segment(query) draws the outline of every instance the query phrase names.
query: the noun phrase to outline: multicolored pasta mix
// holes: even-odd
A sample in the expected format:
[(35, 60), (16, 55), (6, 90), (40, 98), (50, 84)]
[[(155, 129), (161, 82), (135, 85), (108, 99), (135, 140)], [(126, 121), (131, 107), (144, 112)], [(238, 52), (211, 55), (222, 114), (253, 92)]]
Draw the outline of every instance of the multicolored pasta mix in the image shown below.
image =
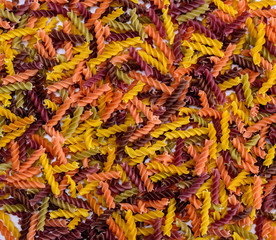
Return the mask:
[(39, 240), (112, 239), (155, 239), (204, 239), (239, 240), (276, 239), (276, 32), (276, 1), (216, 0), (73, 0), (26, 0), (23, 4), (16, 1), (0, 0), (0, 227), (1, 239)]

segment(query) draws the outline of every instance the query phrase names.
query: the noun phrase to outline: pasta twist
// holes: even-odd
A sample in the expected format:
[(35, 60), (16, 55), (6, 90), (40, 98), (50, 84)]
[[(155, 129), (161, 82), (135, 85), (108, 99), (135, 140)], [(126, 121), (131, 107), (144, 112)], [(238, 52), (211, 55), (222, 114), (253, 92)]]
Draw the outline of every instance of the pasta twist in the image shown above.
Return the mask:
[(48, 213), (49, 201), (49, 197), (44, 197), (46, 198), (43, 198), (40, 210), (39, 212), (37, 226), (37, 230), (42, 231), (44, 231), (45, 222), (47, 211)]
[(10, 11), (6, 10), (3, 10), (1, 7), (0, 12), (0, 17), (2, 18), (6, 18), (10, 20), (12, 22), (14, 22), (19, 23), (20, 17), (21, 16), (15, 15), (14, 14), (14, 13)]
[(167, 214), (166, 216), (164, 228), (163, 230), (163, 234), (169, 237), (171, 236), (171, 234), (172, 224), (174, 220), (176, 207), (175, 208), (176, 202), (175, 198), (172, 198), (169, 203), (168, 208)]
[(145, 85), (146, 84), (140, 81), (138, 81), (136, 85), (131, 89), (123, 95), (122, 100), (123, 101), (126, 103), (130, 102), (128, 101), (132, 99), (133, 99), (133, 97), (138, 95), (138, 93), (142, 91), (142, 90)]
[(122, 202), (124, 200), (134, 195), (137, 195), (138, 193), (138, 189), (135, 187), (129, 190), (127, 190), (114, 197), (114, 202), (119, 203), (117, 202)]
[(90, 194), (85, 194), (87, 195), (84, 195), (87, 200), (88, 203), (95, 213), (99, 216), (103, 213), (103, 211), (100, 207), (100, 206), (97, 202), (95, 198), (92, 198), (94, 197)]
[(186, 240), (190, 240), (194, 238), (193, 234), (191, 230), (187, 225), (187, 224), (182, 221), (178, 218), (176, 220), (176, 226), (179, 227), (184, 234), (184, 236), (188, 239)]
[(87, 175), (88, 182), (91, 182), (95, 180), (100, 181), (111, 180), (112, 178), (116, 179), (120, 178), (120, 172), (118, 171), (112, 171), (108, 172), (102, 173), (104, 172), (102, 172), (98, 174), (94, 173), (89, 175)]
[(75, 25), (82, 35), (86, 37), (87, 42), (91, 42), (89, 41), (93, 40), (93, 36), (89, 33), (89, 29), (85, 26), (86, 25), (82, 23), (80, 18), (78, 18), (78, 17), (72, 10), (69, 12), (67, 12), (67, 15), (70, 20), (71, 20), (73, 25)]
[(135, 240), (137, 235), (137, 230), (134, 219), (133, 215), (131, 210), (129, 210), (126, 212), (125, 219), (126, 219), (126, 223), (128, 226), (128, 231), (126, 232), (125, 233), (128, 238), (128, 239), (133, 240)]
[(45, 153), (43, 153), (40, 158), (39, 160), (42, 166), (44, 171), (45, 177), (51, 187), (52, 191), (55, 195), (59, 195), (60, 194), (59, 185), (55, 180), (54, 176), (53, 175), (53, 169), (51, 165), (50, 165), (48, 161), (47, 156)]
[(148, 155), (146, 154), (152, 155), (157, 151), (161, 149), (161, 147), (167, 146), (165, 145), (167, 144), (163, 141), (157, 141), (155, 144), (148, 148), (142, 147), (136, 150), (134, 150), (131, 148), (127, 146), (125, 148), (125, 152), (132, 158), (138, 157), (141, 156)]
[[(213, 39), (205, 36), (205, 35), (197, 33), (192, 33), (191, 41), (192, 40), (193, 40), (200, 43), (221, 49), (221, 48), (223, 44), (223, 43), (217, 40), (218, 39)], [(231, 45), (232, 44), (228, 45), (231, 46)]]
[(211, 207), (211, 200), (210, 193), (209, 191), (205, 191), (202, 193), (202, 197), (204, 198), (201, 212), (200, 212), (202, 216), (201, 220), (201, 224), (200, 229), (201, 235), (205, 235), (207, 232), (210, 221), (209, 216), (209, 210)]
[(53, 151), (55, 154), (53, 155), (57, 156), (57, 159), (58, 163), (62, 164), (66, 164), (67, 163), (67, 159), (63, 150), (60, 144), (61, 141), (59, 137), (54, 136), (52, 137), (53, 147)]
[(151, 86), (159, 90), (160, 90), (169, 95), (171, 95), (173, 91), (173, 88), (165, 85), (164, 83), (160, 83), (160, 82), (153, 79), (154, 78), (147, 77), (137, 72), (131, 71), (129, 74), (129, 76), (139, 81), (139, 80), (150, 86)]
[[(73, 57), (73, 47), (72, 42), (68, 41), (66, 41), (65, 44), (64, 48), (65, 50), (65, 56), (67, 61), (71, 60)], [(63, 22), (63, 32), (69, 34), (71, 33), (71, 23), (67, 20)]]
[(48, 107), (47, 108), (52, 110), (53, 111), (57, 111), (59, 107), (53, 102), (51, 100), (47, 99), (45, 99), (44, 102), (44, 106)]
[(62, 220), (50, 219), (46, 219), (45, 222), (45, 226), (58, 227), (66, 227), (66, 220)]
[(51, 219), (55, 218), (64, 217), (67, 219), (77, 217), (88, 217), (88, 215), (89, 215), (87, 211), (89, 210), (85, 209), (78, 209), (74, 212), (71, 212), (67, 210), (58, 209), (57, 211), (53, 211), (50, 213), (50, 217)]
[(257, 240), (258, 237), (254, 234), (250, 232), (249, 232), (243, 228), (238, 226), (239, 225), (234, 224), (230, 224), (229, 227), (230, 231), (237, 233), (237, 234), (246, 239), (255, 240)]
[(136, 221), (137, 221), (141, 222), (146, 221), (151, 219), (160, 218), (164, 216), (164, 213), (162, 211), (156, 210), (158, 211), (150, 211), (146, 213), (140, 214), (138, 214), (134, 215), (133, 219)]
[[(206, 93), (204, 91), (200, 90), (198, 94), (200, 98), (201, 104), (202, 107), (205, 108), (209, 108), (209, 105)], [(197, 115), (196, 114), (191, 114), (194, 116), (195, 116), (196, 119), (197, 117)]]
[(131, 101), (138, 109), (142, 111), (144, 115), (148, 118), (149, 121), (153, 120), (157, 120), (158, 117), (154, 116), (152, 111), (141, 101), (136, 97), (134, 97)]
[(38, 221), (38, 213), (33, 213), (30, 219), (30, 225), (27, 235), (27, 239), (29, 240), (33, 240), (35, 236), (36, 232), (36, 229)]
[(5, 63), (5, 67), (9, 75), (15, 75), (15, 73), (12, 61), (10, 58), (6, 58), (4, 61)]
[(254, 198), (253, 203), (255, 205), (253, 205), (255, 209), (260, 209), (262, 205), (262, 189), (261, 184), (262, 186), (262, 181), (260, 176), (256, 176), (255, 174), (254, 179), (254, 183), (252, 191), (253, 191), (253, 200)]
[(142, 43), (139, 45), (150, 55), (158, 59), (159, 63), (160, 61), (164, 67), (167, 68), (167, 65), (169, 61), (168, 60), (165, 56), (163, 52), (156, 48), (154, 48), (149, 44), (146, 42)]
[(165, 137), (166, 135), (167, 139), (170, 139), (179, 138), (179, 137), (183, 139), (188, 138), (194, 136), (200, 136), (208, 133), (208, 129), (206, 128), (195, 128), (193, 129), (189, 129), (185, 131), (174, 131), (165, 133)]
[(19, 169), (20, 164), (19, 155), (19, 147), (18, 143), (13, 140), (10, 143), (11, 156), (12, 168), (14, 171), (18, 171)]
[(124, 31), (135, 31), (134, 26), (130, 25), (130, 24), (118, 22), (113, 20), (110, 20), (108, 23), (108, 24), (111, 28), (118, 29)]
[(270, 180), (268, 184), (265, 185), (264, 190), (265, 194), (264, 195), (265, 197), (269, 195), (273, 190), (276, 184), (276, 178), (274, 175)]
[(141, 37), (143, 41), (147, 36), (147, 35), (144, 30), (143, 25), (139, 22), (138, 17), (136, 13), (136, 9), (133, 9), (129, 11), (131, 18), (130, 16), (131, 25), (133, 26), (134, 30), (138, 32), (140, 37)]
[(76, 198), (77, 197), (76, 192), (76, 184), (68, 174), (67, 179), (67, 184), (70, 185), (69, 188), (69, 193), (71, 193), (72, 198)]
[(126, 240), (125, 234), (124, 233), (121, 227), (118, 226), (115, 222), (111, 216), (109, 216), (109, 217), (106, 221), (107, 225), (108, 223), (109, 228), (119, 240)]
[[(50, 198), (50, 202), (56, 206), (58, 206), (60, 208), (71, 211), (72, 212), (74, 212), (76, 209), (77, 208), (73, 205), (69, 204), (69, 203), (64, 201), (60, 199), (55, 197), (56, 196), (51, 196)], [(68, 177), (67, 175), (66, 177)]]
[(39, 38), (41, 38), (42, 41), (46, 43), (45, 44), (46, 50), (48, 50), (49, 54), (51, 57), (55, 57), (57, 54), (57, 53), (54, 47), (53, 46), (52, 40), (49, 36), (49, 35), (46, 34), (45, 30), (38, 30), (37, 34)]
[(223, 158), (221, 155), (216, 161), (220, 175), (223, 181), (227, 188), (229, 186), (231, 181), (231, 177), (230, 177), (228, 172), (224, 164)]
[(165, 132), (169, 131), (170, 130), (175, 130), (175, 129), (187, 124), (190, 122), (189, 119), (189, 117), (184, 117), (186, 118), (180, 118), (176, 121), (173, 121), (173, 122), (160, 125), (160, 127), (151, 132), (151, 136), (155, 138), (157, 138)]
[[(70, 87), (69, 86), (73, 85), (75, 83), (72, 80), (72, 78), (67, 78), (65, 79), (48, 86), (48, 91), (47, 89), (48, 94), (50, 94), (57, 91), (58, 90), (60, 90), (64, 88), (66, 89)], [(44, 102), (46, 100), (45, 98)]]
[(81, 152), (79, 152), (75, 155), (71, 156), (71, 161), (78, 161), (84, 158), (88, 158), (93, 155), (95, 155), (99, 152), (98, 149), (88, 149), (90, 150), (85, 150)]
[(111, 13), (106, 16), (102, 17), (100, 20), (102, 24), (107, 24), (109, 21), (114, 20), (118, 17), (122, 15), (124, 12), (122, 8), (118, 8), (114, 10)]
[(104, 170), (105, 172), (109, 172), (110, 171), (116, 157), (115, 151), (116, 153), (116, 148), (108, 148), (107, 152), (108, 152), (107, 160), (104, 164)]
[(67, 226), (69, 230), (76, 229), (74, 228), (78, 225), (81, 220), (81, 218), (79, 217), (74, 217)]
[(168, 70), (168, 69), (165, 68), (162, 63), (158, 61), (158, 60), (154, 58), (150, 55), (149, 56), (146, 52), (142, 51), (138, 51), (139, 55), (141, 56), (143, 60), (147, 62), (147, 63), (151, 65), (161, 72), (163, 74), (167, 74)]
[(197, 175), (199, 175), (203, 174), (205, 170), (205, 166), (208, 159), (209, 153), (209, 147), (212, 145), (213, 141), (214, 140), (205, 140), (205, 145), (202, 150), (202, 152), (196, 159), (195, 169), (194, 173)]
[(15, 82), (17, 83), (10, 84), (0, 87), (0, 94), (14, 92), (12, 91), (21, 90), (32, 90), (33, 85), (29, 82), (27, 83), (21, 82), (23, 83)]
[(163, 18), (164, 22), (164, 26), (166, 30), (168, 40), (171, 46), (174, 42), (175, 36), (173, 25), (171, 18), (171, 17), (172, 16), (168, 15), (168, 12), (169, 8), (162, 8)]
[(229, 136), (230, 132), (229, 127), (230, 114), (227, 110), (222, 113), (222, 118), (220, 122), (221, 124), (222, 133), (221, 142), (222, 149), (225, 151), (228, 149), (229, 149)]
[[(7, 41), (16, 37), (20, 37), (28, 35), (32, 35), (36, 34), (38, 29), (34, 28), (19, 28), (21, 29), (16, 29), (6, 32), (8, 33), (1, 34), (0, 41)], [(0, 16), (1, 14), (1, 8), (0, 10)]]
[(229, 81), (225, 81), (222, 83), (217, 85), (219, 86), (219, 87), (222, 91), (233, 87), (233, 86), (237, 86), (241, 81), (242, 80), (238, 77), (237, 77), (233, 79), (230, 79)]
[(141, 179), (144, 183), (145, 187), (147, 188), (148, 192), (151, 192), (152, 191), (154, 186), (150, 179), (148, 177), (148, 173), (146, 168), (144, 164), (142, 163), (141, 162), (138, 166), (138, 168), (140, 173)]
[(98, 181), (93, 181), (85, 185), (85, 187), (83, 187), (83, 188), (79, 190), (79, 194), (82, 195), (86, 195), (93, 191), (94, 190), (98, 187), (99, 183)]
[(12, 182), (10, 183), (18, 181), (25, 180), (28, 178), (33, 177), (35, 175), (40, 173), (41, 171), (40, 172), (40, 167), (32, 167), (30, 168), (24, 172), (22, 173), (16, 173), (11, 176), (8, 176), (6, 179), (7, 182)]
[(270, 166), (273, 162), (273, 161), (275, 154), (276, 150), (275, 152), (276, 145), (272, 146), (274, 147), (269, 148), (269, 149), (266, 156), (265, 161), (263, 163), (264, 166)]
[(219, 9), (226, 13), (230, 14), (229, 15), (234, 17), (238, 12), (231, 6), (228, 5), (223, 2), (224, 1), (218, 0), (214, 0), (214, 3), (218, 8)]
[(240, 172), (232, 181), (230, 184), (229, 183), (228, 189), (234, 191), (235, 191), (236, 188), (241, 185), (241, 182), (245, 179), (246, 179), (247, 174), (248, 176), (248, 172), (244, 171)]
[(197, 42), (198, 43), (193, 43), (187, 41), (187, 40), (184, 40), (183, 44), (182, 42), (182, 45), (193, 49), (194, 50), (196, 50), (202, 52), (203, 54), (214, 55), (219, 57), (223, 57), (224, 56), (223, 52), (218, 49), (220, 48), (215, 47), (209, 48), (211, 47), (207, 47)]
[(100, 22), (96, 20), (94, 24), (95, 26), (95, 36), (97, 40), (97, 46), (98, 54), (102, 54), (104, 51), (105, 44), (104, 41), (104, 35), (103, 37), (104, 30)]
[(27, 80), (31, 77), (35, 75), (39, 71), (37, 70), (33, 70), (29, 69), (31, 70), (26, 70), (26, 71), (19, 74), (14, 75), (5, 77), (6, 78), (2, 78), (3, 84), (6, 85), (10, 83), (21, 82), (23, 82)]
[[(0, 150), (3, 146), (4, 148), (8, 143), (14, 139), (17, 139), (15, 138), (19, 137), (24, 134), (25, 130), (25, 127), (21, 128), (18, 128), (20, 129), (11, 132), (7, 134), (3, 137), (2, 138), (0, 144)], [(1, 109), (0, 111), (0, 116), (1, 114)]]
[(74, 115), (68, 129), (65, 134), (64, 137), (66, 138), (70, 138), (75, 130), (77, 129), (80, 119), (81, 115), (83, 112), (84, 108), (78, 106), (74, 112)]
[(248, 5), (249, 8), (253, 10), (259, 9), (266, 8), (269, 6), (273, 5), (274, 3), (274, 1), (270, 1), (270, 0), (268, 1), (262, 1), (250, 3)]
[(270, 88), (275, 84), (276, 68), (276, 64), (274, 64), (273, 67), (273, 69), (268, 73), (268, 77), (267, 81), (263, 83), (261, 88), (260, 88), (258, 92), (259, 94), (263, 94), (264, 95), (268, 90)]
[(9, 213), (22, 212), (27, 211), (27, 209), (23, 204), (19, 204), (11, 205), (6, 204), (2, 206), (3, 210), (4, 211)]
[(259, 52), (261, 51), (262, 47), (263, 46), (265, 42), (265, 37), (264, 39), (265, 33), (265, 27), (263, 23), (260, 23), (257, 28), (256, 44), (255, 45), (251, 52), (253, 59), (254, 64), (257, 64), (255, 65), (260, 66), (261, 61), (261, 57)]
[(208, 3), (204, 3), (206, 4), (203, 4), (197, 8), (192, 10), (192, 11), (189, 12), (184, 15), (179, 16), (177, 19), (177, 21), (181, 23), (186, 22), (187, 22), (191, 19), (194, 19), (198, 17), (203, 14), (209, 10), (209, 6)]
[(115, 208), (115, 204), (113, 200), (113, 197), (111, 195), (111, 190), (110, 192), (108, 183), (102, 182), (100, 182), (100, 186), (102, 187), (102, 191), (107, 204), (109, 208), (109, 209), (114, 208)]
[(149, 169), (153, 169), (161, 171), (159, 172), (174, 174), (183, 175), (181, 174), (186, 174), (190, 171), (188, 171), (186, 166), (184, 165), (179, 166), (179, 167), (172, 164), (168, 166), (165, 166), (161, 163), (155, 161), (147, 164), (147, 168)]

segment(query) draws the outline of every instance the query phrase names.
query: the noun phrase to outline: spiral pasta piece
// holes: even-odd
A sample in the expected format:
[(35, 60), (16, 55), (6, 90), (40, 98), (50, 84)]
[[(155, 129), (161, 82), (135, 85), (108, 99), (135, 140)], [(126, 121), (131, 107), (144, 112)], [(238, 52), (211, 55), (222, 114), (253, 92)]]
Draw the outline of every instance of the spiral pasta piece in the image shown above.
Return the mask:
[(60, 191), (58, 187), (58, 183), (55, 180), (53, 174), (53, 169), (51, 165), (50, 165), (48, 161), (47, 156), (45, 153), (43, 153), (40, 158), (39, 161), (40, 161), (43, 168), (44, 174), (45, 172), (45, 177), (51, 187), (52, 192), (56, 195), (59, 195)]
[(262, 189), (261, 185), (262, 183), (261, 178), (257, 176), (254, 176), (254, 183), (252, 191), (253, 191), (254, 204), (254, 208), (256, 209), (260, 209), (261, 208), (262, 200), (262, 195), (261, 197), (262, 191), (261, 193)]
[(164, 224), (163, 234), (170, 237), (171, 235), (172, 224), (174, 220), (175, 212), (176, 208), (175, 206), (176, 202), (174, 198), (173, 197), (170, 201), (170, 202), (168, 206), (168, 212), (166, 216), (165, 225)]
[(230, 114), (227, 110), (223, 112), (221, 122), (220, 121), (221, 125), (222, 132), (221, 143), (222, 148), (225, 152), (225, 150), (229, 149), (229, 136), (230, 132), (229, 127), (229, 123), (228, 123), (230, 119)]
[(238, 13), (237, 12), (232, 6), (230, 6), (219, 0), (214, 0), (214, 3), (218, 8), (219, 9), (225, 12), (226, 14), (227, 12), (230, 16), (234, 16)]
[(256, 44), (252, 50), (251, 53), (253, 58), (253, 62), (257, 65), (260, 66), (261, 58), (259, 52), (262, 48), (262, 47), (265, 42), (264, 35), (265, 37), (265, 27), (262, 23), (260, 24), (259, 24), (257, 29)]
[(126, 213), (125, 217), (126, 219), (126, 223), (129, 227), (129, 231), (125, 233), (129, 239), (133, 240), (136, 239), (137, 233), (137, 229), (135, 224), (133, 215), (131, 211), (132, 210), (128, 210)]
[(223, 57), (224, 56), (223, 52), (220, 51), (219, 48), (215, 47), (209, 48), (211, 47), (207, 47), (199, 43), (191, 43), (186, 40), (185, 40), (182, 45), (193, 49), (194, 50), (196, 50), (202, 52), (204, 54), (214, 55), (219, 57)]

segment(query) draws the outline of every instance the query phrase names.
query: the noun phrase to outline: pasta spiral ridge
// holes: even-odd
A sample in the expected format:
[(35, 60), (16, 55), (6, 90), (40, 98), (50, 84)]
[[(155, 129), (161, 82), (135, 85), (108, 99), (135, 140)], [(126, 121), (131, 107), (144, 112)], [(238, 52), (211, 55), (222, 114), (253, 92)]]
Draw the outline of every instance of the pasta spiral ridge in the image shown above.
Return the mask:
[(128, 237), (131, 240), (135, 240), (136, 238), (137, 233), (137, 229), (135, 224), (133, 215), (132, 214), (131, 210), (129, 210), (126, 212), (125, 219), (126, 217), (126, 222), (129, 227), (129, 231), (126, 233), (125, 233)]
[(201, 212), (202, 218), (200, 230), (201, 234), (203, 235), (207, 233), (209, 222), (210, 224), (209, 214), (209, 210), (211, 206), (211, 203), (210, 192), (206, 191), (202, 193), (203, 199), (204, 197), (203, 204)]
[(72, 22), (85, 37), (88, 42), (90, 42), (93, 38), (91, 34), (90, 34), (88, 29), (81, 21), (76, 14), (72, 11), (71, 12), (67, 12), (67, 16), (69, 17)]
[(115, 204), (113, 200), (113, 197), (111, 195), (111, 190), (110, 192), (108, 183), (102, 182), (100, 182), (100, 186), (102, 187), (102, 192), (103, 190), (104, 197), (109, 208), (109, 209), (114, 208), (115, 208)]
[(44, 153), (43, 153), (40, 158), (40, 160), (41, 164), (44, 169), (45, 177), (46, 178), (48, 182), (51, 187), (52, 191), (55, 195), (59, 195), (60, 191), (58, 187), (58, 183), (55, 180), (53, 175), (53, 171), (52, 167), (49, 163), (47, 157), (48, 156)]
[(44, 230), (45, 221), (47, 212), (49, 210), (47, 210), (49, 206), (49, 197), (45, 197), (42, 201), (41, 210), (40, 208), (38, 219), (37, 226), (37, 230), (42, 231)]

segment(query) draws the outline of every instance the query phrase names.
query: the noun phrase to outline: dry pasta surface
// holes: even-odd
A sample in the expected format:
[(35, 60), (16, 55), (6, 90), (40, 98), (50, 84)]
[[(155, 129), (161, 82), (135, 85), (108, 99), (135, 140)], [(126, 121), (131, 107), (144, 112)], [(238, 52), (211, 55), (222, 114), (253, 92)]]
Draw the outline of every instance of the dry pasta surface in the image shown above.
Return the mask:
[(39, 240), (101, 239), (118, 240), (220, 239), (276, 240), (276, 157), (276, 20), (275, 1), (167, 0), (73, 0), (33, 0), (22, 3), (14, 0), (0, 0), (0, 239)]

